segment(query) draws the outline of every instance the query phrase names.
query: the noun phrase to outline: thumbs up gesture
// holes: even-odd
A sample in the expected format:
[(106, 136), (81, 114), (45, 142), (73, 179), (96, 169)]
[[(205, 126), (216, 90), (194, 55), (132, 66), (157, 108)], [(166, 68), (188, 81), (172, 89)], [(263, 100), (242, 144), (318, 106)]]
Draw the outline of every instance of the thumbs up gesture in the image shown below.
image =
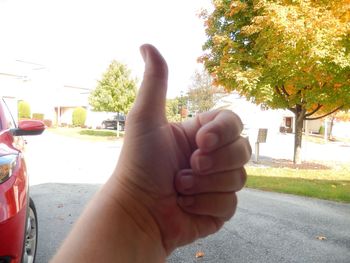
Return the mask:
[(128, 115), (126, 126), (126, 135), (117, 166), (111, 177), (91, 201), (56, 255), (51, 262), (133, 262), (164, 262), (167, 256), (176, 248), (218, 231), (234, 214), (237, 204), (236, 192), (244, 186), (246, 175), (243, 165), (250, 159), (251, 149), (247, 140), (241, 137), (242, 123), (237, 115), (229, 111), (213, 111), (201, 114), (183, 123), (168, 123), (165, 114), (165, 106), (168, 70), (166, 62), (157, 49), (150, 45), (143, 45), (140, 50), (145, 62), (145, 71), (143, 81), (133, 108)]
[(166, 62), (157, 49), (150, 45), (145, 45), (140, 48), (145, 64), (145, 69), (143, 81), (134, 106), (128, 116), (126, 127), (126, 135), (123, 148), (116, 171), (114, 176), (131, 198), (146, 210), (159, 228), (164, 248), (167, 254), (177, 247), (181, 246), (218, 231), (225, 221), (231, 218), (235, 211), (237, 203), (236, 192), (242, 188), (246, 180), (246, 175), (243, 165), (250, 159), (251, 149), (247, 140), (240, 136), (243, 126), (238, 116), (230, 111), (213, 111), (201, 114), (183, 123), (168, 123), (165, 114), (165, 106), (167, 86), (168, 70)]

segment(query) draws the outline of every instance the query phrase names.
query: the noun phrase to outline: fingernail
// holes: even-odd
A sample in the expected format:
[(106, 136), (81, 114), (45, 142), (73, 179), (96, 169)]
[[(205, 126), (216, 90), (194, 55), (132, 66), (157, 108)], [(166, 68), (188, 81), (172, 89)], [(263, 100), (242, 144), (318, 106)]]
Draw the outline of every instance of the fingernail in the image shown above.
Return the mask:
[(194, 198), (190, 196), (182, 197), (184, 196), (180, 197), (179, 197), (178, 201), (181, 206), (186, 206), (186, 207), (190, 206), (194, 204)]
[(197, 165), (200, 172), (204, 172), (210, 169), (211, 167), (212, 169), (212, 161), (210, 157), (204, 156), (199, 156), (197, 161)]
[(205, 148), (211, 149), (215, 147), (218, 143), (219, 139), (217, 135), (213, 133), (209, 133), (205, 135), (204, 140), (204, 144)]
[(181, 176), (180, 181), (181, 185), (183, 190), (187, 190), (193, 187), (194, 183), (194, 178), (192, 174), (185, 174)]

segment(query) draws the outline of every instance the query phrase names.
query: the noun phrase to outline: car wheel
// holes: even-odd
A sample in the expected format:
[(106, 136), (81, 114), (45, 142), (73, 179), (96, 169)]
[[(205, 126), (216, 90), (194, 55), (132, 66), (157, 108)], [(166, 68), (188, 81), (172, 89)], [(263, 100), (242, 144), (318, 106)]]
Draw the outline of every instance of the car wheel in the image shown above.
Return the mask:
[(36, 209), (33, 200), (30, 198), (28, 215), (26, 228), (25, 239), (23, 258), (22, 263), (32, 263), (34, 262), (36, 253), (38, 237), (38, 225)]

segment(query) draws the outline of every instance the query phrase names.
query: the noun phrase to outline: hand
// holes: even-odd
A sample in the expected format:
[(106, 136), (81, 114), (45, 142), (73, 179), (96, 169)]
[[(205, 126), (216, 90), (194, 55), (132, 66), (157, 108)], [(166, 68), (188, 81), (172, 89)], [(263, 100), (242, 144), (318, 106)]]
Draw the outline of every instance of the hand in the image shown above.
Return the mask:
[(215, 232), (228, 220), (233, 216), (237, 203), (235, 192), (240, 190), (244, 186), (246, 175), (243, 165), (250, 159), (251, 149), (247, 140), (241, 137), (242, 123), (238, 116), (230, 111), (213, 111), (201, 114), (181, 124), (169, 123), (165, 116), (165, 104), (168, 68), (165, 61), (158, 51), (151, 45), (143, 45), (141, 50), (146, 66), (144, 77), (136, 102), (128, 116), (126, 126), (126, 135), (123, 148), (118, 165), (112, 177), (116, 187), (111, 193), (127, 212), (142, 230), (155, 238), (161, 238), (165, 253), (170, 254), (175, 248), (189, 243), (200, 237), (204, 237)]

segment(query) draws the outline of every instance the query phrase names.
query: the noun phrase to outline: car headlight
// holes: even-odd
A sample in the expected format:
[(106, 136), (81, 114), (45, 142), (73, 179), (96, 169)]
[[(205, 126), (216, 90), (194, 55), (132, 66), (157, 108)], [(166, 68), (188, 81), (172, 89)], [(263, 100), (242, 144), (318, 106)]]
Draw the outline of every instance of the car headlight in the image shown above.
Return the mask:
[(17, 155), (5, 155), (0, 157), (0, 184), (4, 182), (9, 179), (12, 175), (14, 168), (15, 170), (16, 165)]

